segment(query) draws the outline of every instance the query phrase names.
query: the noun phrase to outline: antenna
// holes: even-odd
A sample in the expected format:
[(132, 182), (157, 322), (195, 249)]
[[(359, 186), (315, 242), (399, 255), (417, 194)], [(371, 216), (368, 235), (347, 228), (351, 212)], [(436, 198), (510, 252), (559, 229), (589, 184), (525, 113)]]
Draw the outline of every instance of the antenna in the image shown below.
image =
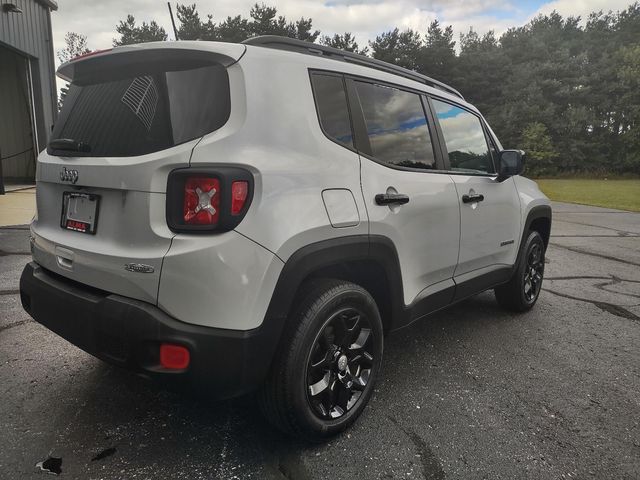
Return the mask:
[(173, 28), (175, 39), (177, 42), (179, 39), (179, 38), (175, 22), (170, 2), (167, 2), (168, 7), (171, 20)]

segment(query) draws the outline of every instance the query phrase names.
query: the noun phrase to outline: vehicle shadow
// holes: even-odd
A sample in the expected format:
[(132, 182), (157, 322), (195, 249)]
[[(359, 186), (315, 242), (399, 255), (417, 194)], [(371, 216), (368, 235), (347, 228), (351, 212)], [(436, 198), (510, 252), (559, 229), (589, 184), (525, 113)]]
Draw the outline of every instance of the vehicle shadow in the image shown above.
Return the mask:
[[(64, 468), (73, 475), (90, 475), (126, 471), (128, 476), (161, 472), (169, 478), (181, 472), (199, 471), (204, 477), (221, 478), (256, 476), (260, 478), (313, 478), (304, 461), (338, 442), (339, 438), (324, 445), (313, 445), (285, 436), (270, 426), (260, 414), (255, 400), (252, 396), (221, 402), (210, 401), (205, 395), (187, 391), (176, 391), (90, 358), (72, 379), (59, 387), (72, 393), (74, 401), (55, 414), (56, 451), (68, 456)], [(367, 427), (365, 422), (377, 417), (376, 424), (384, 423), (387, 428), (402, 428), (392, 406), (397, 400), (397, 392), (410, 389), (418, 371), (424, 377), (425, 368), (432, 368), (434, 381), (442, 367), (451, 370), (449, 374), (465, 375), (464, 368), (457, 359), (463, 344), (477, 331), (515, 320), (498, 308), (492, 296), (486, 294), (471, 299), (386, 337), (384, 366), (372, 403), (359, 423), (346, 433), (350, 436), (367, 436), (384, 434)], [(96, 460), (91, 460), (105, 450), (110, 454)]]

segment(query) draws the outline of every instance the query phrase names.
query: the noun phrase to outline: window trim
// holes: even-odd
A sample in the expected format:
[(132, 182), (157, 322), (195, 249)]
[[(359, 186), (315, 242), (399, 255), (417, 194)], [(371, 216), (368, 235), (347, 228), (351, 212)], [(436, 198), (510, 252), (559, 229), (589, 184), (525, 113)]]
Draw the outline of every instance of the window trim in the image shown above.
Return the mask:
[(438, 149), (437, 154), (440, 163), (439, 165), (443, 172), (448, 172), (448, 154), (444, 142), (444, 138), (440, 129), (440, 125), (435, 114), (435, 110), (428, 94), (423, 93), (421, 97), (426, 111), (428, 112), (429, 118), (433, 132), (432, 137)]
[[(332, 142), (382, 166), (395, 170), (419, 173), (457, 175), (488, 177), (496, 178), (498, 174), (496, 162), (489, 147), (490, 158), (494, 169), (494, 173), (481, 173), (461, 172), (450, 169), (448, 153), (439, 121), (436, 116), (432, 100), (437, 100), (454, 105), (476, 116), (480, 121), (488, 148), (489, 142), (493, 140), (482, 116), (469, 108), (454, 101), (426, 91), (370, 77), (333, 70), (329, 70), (317, 68), (308, 68), (311, 89), (319, 125), (324, 135)], [(367, 132), (361, 104), (355, 85), (356, 81), (364, 82), (396, 89), (416, 94), (421, 98), (424, 113), (427, 121), (437, 168), (433, 169), (419, 169), (393, 165), (382, 161), (373, 156)], [(350, 147), (335, 140), (325, 132), (320, 119), (315, 92), (313, 88), (312, 77), (313, 73), (323, 75), (342, 77), (347, 99), (347, 107), (350, 118), (354, 146)], [(493, 142), (497, 149), (497, 143)]]
[[(424, 91), (393, 83), (359, 75), (346, 73), (340, 71), (317, 68), (308, 68), (310, 85), (319, 126), (324, 135), (332, 142), (365, 158), (388, 168), (395, 170), (420, 173), (446, 174), (450, 173), (444, 168), (444, 159), (439, 148), (434, 148), (441, 143), (439, 139), (430, 128), (435, 128), (434, 118), (422, 102), (426, 118), (431, 122), (429, 131), (436, 161), (437, 168), (431, 170), (397, 166), (382, 162), (371, 155), (371, 149), (360, 103), (359, 98), (355, 89), (354, 81), (361, 81), (389, 87), (416, 94), (422, 98), (428, 94)], [(354, 148), (348, 146), (338, 142), (328, 135), (321, 123), (317, 106), (317, 100), (313, 89), (312, 76), (314, 74), (342, 77), (346, 88), (347, 102), (354, 139)]]
[(346, 90), (347, 94), (347, 101), (349, 105), (349, 108), (352, 113), (352, 123), (354, 132), (356, 149), (360, 155), (365, 155), (368, 157), (372, 157), (372, 151), (367, 131), (359, 95), (355, 87), (355, 83), (351, 78), (345, 77)]
[(495, 174), (497, 177), (499, 168), (499, 158), (495, 158), (491, 151), (493, 146), (493, 150), (499, 154), (501, 150), (498, 148), (498, 144), (495, 138), (491, 134), (487, 123), (483, 116), (481, 120), (487, 141), (490, 145), (490, 153), (492, 160), (494, 168)]
[[(345, 148), (357, 154), (358, 154), (355, 132), (353, 118), (346, 84), (344, 75), (340, 72), (336, 72), (313, 69), (309, 69), (308, 71), (316, 115), (320, 129), (327, 139), (341, 147)], [(318, 104), (318, 98), (314, 86), (313, 79), (314, 75), (321, 76), (329, 76), (339, 78), (342, 80), (343, 90), (344, 91), (352, 138), (353, 140), (351, 146), (345, 144), (338, 141), (329, 134), (325, 129), (323, 125)]]
[[(445, 168), (448, 174), (453, 175), (478, 176), (481, 177), (497, 177), (497, 172), (496, 163), (491, 152), (490, 139), (487, 134), (487, 130), (483, 117), (476, 112), (454, 101), (430, 94), (426, 94), (429, 105), (433, 113), (439, 140), (441, 147), (444, 160)], [(490, 159), (494, 172), (481, 173), (469, 172), (462, 172), (451, 169), (448, 151), (441, 126), (439, 120), (435, 114), (435, 107), (433, 104), (433, 99), (459, 108), (473, 115), (479, 120), (487, 146)]]

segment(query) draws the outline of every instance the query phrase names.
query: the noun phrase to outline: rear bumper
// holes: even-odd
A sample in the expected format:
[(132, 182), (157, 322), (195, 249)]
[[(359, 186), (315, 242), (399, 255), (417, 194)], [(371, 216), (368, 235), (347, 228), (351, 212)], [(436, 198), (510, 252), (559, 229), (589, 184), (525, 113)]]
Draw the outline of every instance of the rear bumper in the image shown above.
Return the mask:
[[(259, 387), (267, 373), (281, 333), (282, 321), (264, 321), (260, 328), (244, 331), (212, 328), (193, 325), (178, 321), (151, 304), (91, 288), (56, 275), (32, 262), (26, 265), (20, 280), (20, 293), (23, 307), (36, 321), (85, 351), (103, 360), (152, 377), (167, 379), (171, 382), (186, 383), (206, 390), (217, 398), (229, 398), (247, 393)], [(159, 345), (164, 342), (183, 345), (189, 349), (191, 360), (187, 369), (178, 371), (164, 369), (159, 363)]]

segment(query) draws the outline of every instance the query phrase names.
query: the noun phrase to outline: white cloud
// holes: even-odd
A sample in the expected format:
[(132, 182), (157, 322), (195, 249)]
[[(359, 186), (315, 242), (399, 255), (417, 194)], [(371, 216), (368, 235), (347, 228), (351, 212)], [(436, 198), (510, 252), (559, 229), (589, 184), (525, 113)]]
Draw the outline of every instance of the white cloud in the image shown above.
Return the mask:
[(605, 12), (623, 10), (631, 4), (633, 0), (556, 0), (545, 4), (538, 9), (530, 18), (532, 18), (540, 14), (549, 14), (555, 10), (563, 16), (579, 16), (585, 21), (591, 12), (603, 10)]
[[(313, 18), (314, 26), (327, 34), (351, 31), (363, 45), (378, 34), (394, 27), (411, 28), (424, 32), (431, 21), (437, 18), (444, 24), (452, 24), (456, 30), (465, 31), (472, 25), (481, 33), (492, 28), (499, 30), (514, 23), (518, 23), (525, 17), (517, 18), (519, 10), (511, 0), (363, 0), (359, 1), (293, 0), (276, 2), (265, 0), (265, 4), (277, 6), (279, 13), (293, 20), (300, 17)], [(72, 31), (87, 35), (90, 47), (94, 49), (109, 48), (116, 34), (114, 26), (128, 14), (133, 14), (138, 22), (156, 20), (170, 34), (171, 26), (166, 3), (155, 0), (109, 0), (101, 2), (87, 2), (83, 0), (59, 0), (59, 10), (52, 15), (55, 49), (62, 48), (66, 31)], [(215, 21), (220, 21), (230, 15), (241, 14), (247, 16), (255, 0), (219, 0), (214, 3), (198, 2), (198, 9), (203, 17), (208, 13), (213, 13)], [(498, 10), (515, 14), (513, 20), (497, 19), (483, 13)]]
[[(535, 12), (515, 0), (281, 0), (257, 0), (277, 7), (279, 13), (292, 20), (302, 17), (313, 19), (313, 26), (326, 34), (341, 33), (350, 30), (362, 46), (377, 35), (394, 27), (411, 28), (424, 33), (432, 20), (437, 19), (444, 25), (452, 25), (457, 36), (471, 27), (481, 34), (493, 29), (498, 36), (512, 26), (522, 25), (539, 13), (549, 13), (555, 9), (563, 15), (580, 15), (584, 17), (593, 10), (624, 9), (631, 0), (556, 0), (545, 4)], [(59, 10), (52, 14), (54, 49), (64, 48), (64, 34), (71, 31), (86, 35), (90, 49), (111, 48), (113, 38), (117, 37), (115, 26), (129, 14), (133, 14), (138, 22), (156, 20), (172, 36), (171, 24), (166, 3), (158, 0), (104, 0), (100, 2), (89, 2), (85, 0), (59, 0)], [(256, 0), (217, 0), (213, 2), (201, 1), (197, 2), (199, 12), (204, 19), (211, 12), (216, 22), (222, 21), (228, 16), (242, 15), (246, 17)], [(192, 0), (184, 1), (188, 5)]]

